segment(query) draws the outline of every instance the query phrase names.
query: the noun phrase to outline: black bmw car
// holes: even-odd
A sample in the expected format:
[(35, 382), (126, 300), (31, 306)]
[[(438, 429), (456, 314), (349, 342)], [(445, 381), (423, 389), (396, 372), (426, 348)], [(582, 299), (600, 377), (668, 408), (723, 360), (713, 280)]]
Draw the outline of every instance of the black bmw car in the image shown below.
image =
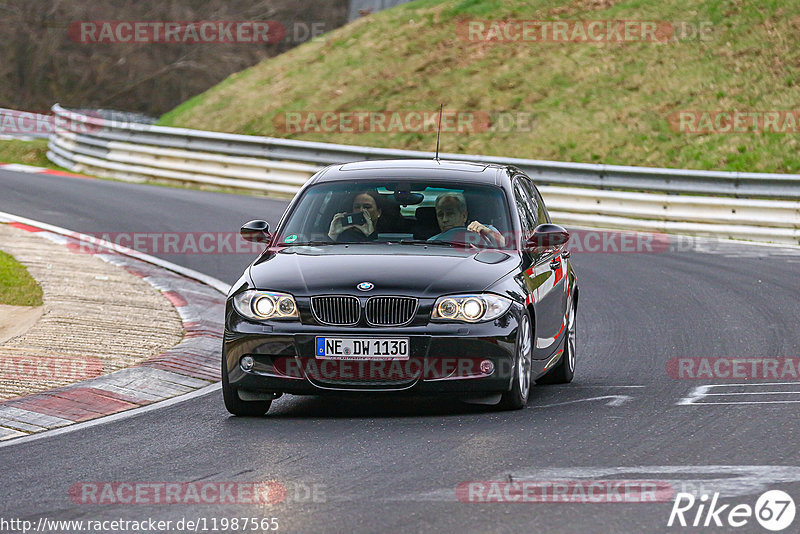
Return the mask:
[(570, 234), (552, 222), (533, 180), (515, 167), (440, 160), (361, 161), (331, 166), (313, 176), (292, 201), (272, 234), (265, 221), (251, 221), (241, 228), (243, 238), (268, 245), (232, 288), (227, 299), (222, 360), (222, 382), (225, 407), (235, 415), (262, 415), (269, 410), (272, 400), (285, 393), (303, 395), (364, 393), (453, 395), (507, 409), (525, 407), (532, 383), (568, 383), (574, 376), (576, 356), (576, 318), (579, 290), (566, 247)]

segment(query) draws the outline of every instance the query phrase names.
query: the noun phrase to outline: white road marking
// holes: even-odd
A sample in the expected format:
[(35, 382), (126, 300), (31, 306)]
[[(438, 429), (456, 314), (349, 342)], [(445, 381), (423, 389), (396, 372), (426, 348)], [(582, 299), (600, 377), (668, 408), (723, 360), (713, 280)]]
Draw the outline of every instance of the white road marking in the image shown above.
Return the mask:
[[(474, 480), (515, 482), (526, 481), (560, 481), (635, 480), (657, 481), (671, 485), (675, 493), (682, 492), (698, 495), (718, 492), (725, 498), (760, 494), (783, 484), (800, 482), (800, 466), (762, 465), (690, 465), (640, 466), (545, 468), (531, 467), (502, 472), (492, 476), (475, 475)], [(408, 494), (382, 499), (386, 501), (457, 502), (456, 488), (458, 484), (469, 480), (453, 481), (452, 486), (425, 492)]]
[(566, 384), (562, 386), (547, 386), (547, 389), (563, 388), (566, 389), (583, 389), (606, 388), (642, 388), (647, 386), (615, 386), (609, 385), (607, 386), (599, 384), (595, 386), (574, 386), (571, 384)]
[(787, 392), (783, 391), (768, 391), (764, 392), (743, 392), (721, 393), (707, 393), (706, 396), (721, 396), (744, 395), (759, 395), (782, 394), (790, 395), (793, 394), (800, 394), (800, 391), (791, 391)]
[(26, 165), (18, 164), (4, 164), (1, 168), (2, 170), (7, 171), (27, 173), (39, 173), (46, 170), (45, 168)]
[(605, 396), (601, 396), (567, 401), (543, 405), (533, 405), (532, 408), (545, 408), (566, 405), (581, 402), (585, 402), (610, 399), (608, 403), (604, 403), (608, 406), (619, 406), (632, 399), (632, 396), (622, 395), (609, 395)]
[(84, 422), (70, 425), (64, 427), (28, 435), (23, 437), (19, 437), (4, 443), (0, 443), (0, 448), (13, 446), (41, 439), (68, 433), (137, 416), (152, 411), (168, 407), (202, 396), (209, 394), (221, 389), (221, 383), (219, 382), (191, 392), (142, 407), (136, 408)]
[[(775, 382), (771, 383), (754, 383), (718, 384), (697, 386), (685, 397), (679, 400), (675, 405), (690, 405), (694, 406), (705, 405), (741, 405), (764, 404), (789, 404), (800, 403), (800, 399), (764, 400), (743, 400), (751, 397), (747, 395), (795, 395), (800, 394), (800, 382)], [(745, 389), (756, 389), (762, 387), (788, 386), (793, 386), (794, 390), (782, 391), (728, 391), (713, 388), (722, 388), (739, 387)], [(726, 401), (709, 401), (703, 400), (712, 397), (731, 397)]]

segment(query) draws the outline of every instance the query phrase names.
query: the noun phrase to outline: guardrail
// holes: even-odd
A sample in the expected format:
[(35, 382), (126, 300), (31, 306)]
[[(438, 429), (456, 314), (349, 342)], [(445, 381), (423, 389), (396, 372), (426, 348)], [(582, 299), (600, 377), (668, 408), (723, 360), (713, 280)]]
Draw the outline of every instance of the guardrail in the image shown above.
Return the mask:
[(0, 139), (5, 140), (15, 139), (20, 140), (31, 140), (37, 138), (48, 138), (54, 129), (52, 116), (45, 115), (33, 112), (13, 110), (4, 108), (0, 108)]
[[(709, 235), (796, 244), (800, 243), (800, 175), (703, 171), (557, 162), (524, 159), (442, 153), (440, 158), (515, 165), (536, 179), (556, 220), (570, 224)], [(50, 140), (48, 157), (57, 164), (74, 171), (133, 181), (157, 179), (218, 186), (285, 195), (292, 195), (322, 165), (369, 159), (433, 158), (432, 152), (385, 149), (203, 131), (103, 119), (71, 111), (55, 104), (53, 111), (62, 120)]]

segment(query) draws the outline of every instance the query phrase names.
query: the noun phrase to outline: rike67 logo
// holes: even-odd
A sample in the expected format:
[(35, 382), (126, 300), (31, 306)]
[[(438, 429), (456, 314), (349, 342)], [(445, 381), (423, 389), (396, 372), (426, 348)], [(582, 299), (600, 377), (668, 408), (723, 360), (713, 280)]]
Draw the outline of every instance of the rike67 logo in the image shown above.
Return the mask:
[(764, 528), (771, 531), (782, 531), (792, 524), (795, 516), (795, 504), (791, 496), (780, 490), (770, 490), (758, 497), (754, 506), (744, 503), (734, 505), (728, 504), (718, 504), (719, 493), (714, 493), (709, 502), (709, 496), (705, 493), (698, 498), (691, 494), (682, 492), (677, 494), (666, 526), (699, 527), (721, 527), (725, 526), (737, 528), (747, 525), (754, 518)]

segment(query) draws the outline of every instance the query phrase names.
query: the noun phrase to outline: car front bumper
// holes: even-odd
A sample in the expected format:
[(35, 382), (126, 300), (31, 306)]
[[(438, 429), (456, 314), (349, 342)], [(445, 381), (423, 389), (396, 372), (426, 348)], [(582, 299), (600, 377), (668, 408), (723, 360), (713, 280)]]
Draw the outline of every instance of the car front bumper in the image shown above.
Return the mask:
[[(415, 394), (438, 393), (466, 394), (503, 392), (510, 389), (514, 366), (519, 310), (513, 307), (510, 311), (494, 321), (473, 324), (455, 323), (430, 323), (424, 326), (385, 328), (344, 328), (302, 324), (295, 322), (254, 323), (243, 319), (229, 309), (226, 315), (226, 328), (223, 346), (223, 361), (229, 385), (238, 390), (260, 393), (323, 394), (327, 392), (357, 392), (404, 391)], [(383, 337), (408, 337), (410, 353), (408, 360), (334, 360), (320, 359), (315, 356), (315, 340), (317, 336), (370, 338)], [(246, 355), (254, 360), (252, 368), (245, 370), (240, 363)], [(537, 364), (545, 363), (534, 361), (534, 376), (540, 373)], [(492, 372), (485, 372), (491, 366)]]

